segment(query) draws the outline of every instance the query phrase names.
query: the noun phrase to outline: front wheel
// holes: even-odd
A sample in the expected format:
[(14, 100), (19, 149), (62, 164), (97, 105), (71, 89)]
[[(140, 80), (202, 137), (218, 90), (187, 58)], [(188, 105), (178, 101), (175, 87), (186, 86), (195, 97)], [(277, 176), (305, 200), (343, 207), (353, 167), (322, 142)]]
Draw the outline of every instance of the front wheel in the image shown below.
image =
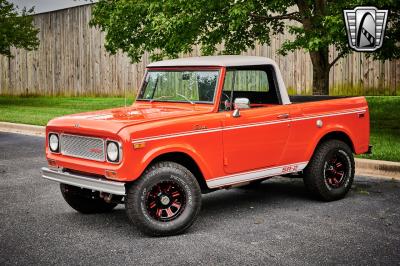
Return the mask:
[(325, 142), (324, 142), (318, 146), (311, 160), (305, 170), (303, 178), (306, 188), (313, 194), (319, 198), (326, 201), (331, 201), (343, 198), (351, 188), (353, 182), (355, 169), (354, 159), (351, 148), (344, 142), (337, 140), (330, 140)]
[(156, 236), (162, 236), (179, 234), (191, 226), (199, 213), (201, 206), (201, 191), (198, 183), (196, 179), (190, 171), (184, 167), (174, 162), (160, 162), (153, 165), (146, 170), (142, 177), (133, 183), (128, 189), (125, 203), (127, 214), (133, 224), (146, 234)]

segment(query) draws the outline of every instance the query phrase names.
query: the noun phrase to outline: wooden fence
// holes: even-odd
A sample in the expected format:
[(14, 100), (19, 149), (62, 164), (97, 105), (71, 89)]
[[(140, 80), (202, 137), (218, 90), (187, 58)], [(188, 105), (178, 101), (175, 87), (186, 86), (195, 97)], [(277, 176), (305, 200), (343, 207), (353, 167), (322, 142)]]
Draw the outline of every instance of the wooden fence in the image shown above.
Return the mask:
[[(31, 95), (114, 95), (133, 94), (141, 82), (145, 67), (149, 62), (148, 56), (144, 55), (141, 62), (137, 64), (132, 64), (125, 54), (109, 55), (104, 48), (104, 34), (97, 29), (88, 27), (92, 5), (85, 5), (68, 9), (35, 15), (34, 22), (40, 30), (39, 36), (40, 44), (38, 50), (29, 52), (13, 48), (14, 59), (0, 56), (0, 94)], [(330, 94), (335, 95), (400, 95), (400, 60), (382, 62), (369, 60), (361, 53), (355, 53), (339, 61), (330, 73)], [(273, 38), (270, 46), (264, 46), (258, 45), (254, 50), (250, 50), (242, 54), (265, 56), (276, 60), (281, 69), (284, 79), (291, 94), (311, 94), (312, 72), (311, 62), (307, 53), (303, 51), (297, 51), (286, 56), (277, 56), (276, 51), (286, 38), (292, 38), (288, 35), (281, 35)], [(181, 56), (199, 56), (199, 50), (197, 46), (193, 53)]]

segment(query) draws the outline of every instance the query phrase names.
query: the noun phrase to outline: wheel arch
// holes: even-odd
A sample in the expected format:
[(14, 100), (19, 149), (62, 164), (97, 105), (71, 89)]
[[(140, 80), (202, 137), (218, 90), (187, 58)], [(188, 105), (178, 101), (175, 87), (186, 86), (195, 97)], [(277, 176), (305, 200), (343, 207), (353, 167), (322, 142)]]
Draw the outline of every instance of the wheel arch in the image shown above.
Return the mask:
[(170, 147), (170, 148), (159, 150), (153, 153), (149, 156), (147, 158), (143, 163), (143, 167), (140, 172), (139, 177), (152, 165), (158, 162), (165, 161), (169, 161), (177, 163), (183, 166), (189, 170), (195, 177), (199, 184), (202, 192), (206, 192), (209, 189), (206, 183), (207, 169), (203, 169), (207, 166), (201, 165), (201, 158), (196, 157), (196, 154), (191, 154), (190, 150), (175, 148)]
[(306, 152), (305, 152), (307, 160), (310, 161), (312, 158), (317, 148), (324, 142), (333, 139), (340, 140), (346, 143), (350, 148), (353, 153), (355, 153), (355, 144), (352, 139), (352, 136), (349, 131), (342, 127), (330, 127), (316, 135), (309, 143), (308, 147), (306, 148)]
[(155, 163), (163, 161), (171, 161), (179, 164), (183, 166), (189, 170), (195, 177), (199, 184), (202, 191), (204, 191), (208, 189), (208, 187), (204, 178), (204, 176), (200, 168), (194, 159), (186, 153), (182, 152), (167, 152), (169, 153), (164, 153), (154, 158), (149, 164), (149, 166)]
[(353, 153), (355, 153), (355, 147), (350, 135), (346, 132), (342, 130), (335, 129), (324, 133), (320, 135), (314, 143), (315, 143), (312, 147), (308, 152), (308, 157), (310, 161), (314, 155), (315, 152), (321, 144), (329, 140), (338, 140), (342, 141), (348, 145)]
[(353, 153), (355, 153), (355, 147), (353, 142), (349, 135), (343, 131), (337, 130), (335, 131), (331, 131), (322, 136), (318, 142), (315, 148), (315, 149), (322, 143), (329, 140), (336, 139), (334, 140), (339, 140), (344, 142), (349, 146)]

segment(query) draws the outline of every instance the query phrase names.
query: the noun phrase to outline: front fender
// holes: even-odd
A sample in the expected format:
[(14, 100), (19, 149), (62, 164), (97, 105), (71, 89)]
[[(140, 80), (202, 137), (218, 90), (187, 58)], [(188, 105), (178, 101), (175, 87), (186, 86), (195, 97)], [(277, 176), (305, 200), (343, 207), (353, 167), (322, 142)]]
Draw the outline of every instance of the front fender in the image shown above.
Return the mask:
[(146, 152), (139, 164), (137, 171), (138, 175), (137, 177), (141, 176), (145, 169), (150, 165), (153, 160), (162, 155), (169, 153), (183, 153), (187, 155), (192, 158), (199, 168), (202, 173), (204, 178), (206, 179), (211, 176), (210, 170), (206, 163), (203, 159), (191, 145), (187, 144), (173, 144), (169, 145), (160, 147), (156, 147)]

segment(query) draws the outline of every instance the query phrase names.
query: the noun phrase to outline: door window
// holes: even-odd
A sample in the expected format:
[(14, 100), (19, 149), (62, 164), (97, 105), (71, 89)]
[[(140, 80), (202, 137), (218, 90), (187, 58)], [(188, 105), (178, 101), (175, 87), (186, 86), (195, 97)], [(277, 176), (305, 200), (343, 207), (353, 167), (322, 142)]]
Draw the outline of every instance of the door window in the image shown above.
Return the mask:
[(266, 107), (264, 106), (279, 104), (279, 102), (274, 84), (274, 74), (272, 67), (265, 67), (262, 69), (228, 69), (225, 75), (224, 85), (220, 105), (220, 110), (231, 110), (234, 102), (236, 98), (245, 98), (249, 99), (251, 108), (262, 107)]

